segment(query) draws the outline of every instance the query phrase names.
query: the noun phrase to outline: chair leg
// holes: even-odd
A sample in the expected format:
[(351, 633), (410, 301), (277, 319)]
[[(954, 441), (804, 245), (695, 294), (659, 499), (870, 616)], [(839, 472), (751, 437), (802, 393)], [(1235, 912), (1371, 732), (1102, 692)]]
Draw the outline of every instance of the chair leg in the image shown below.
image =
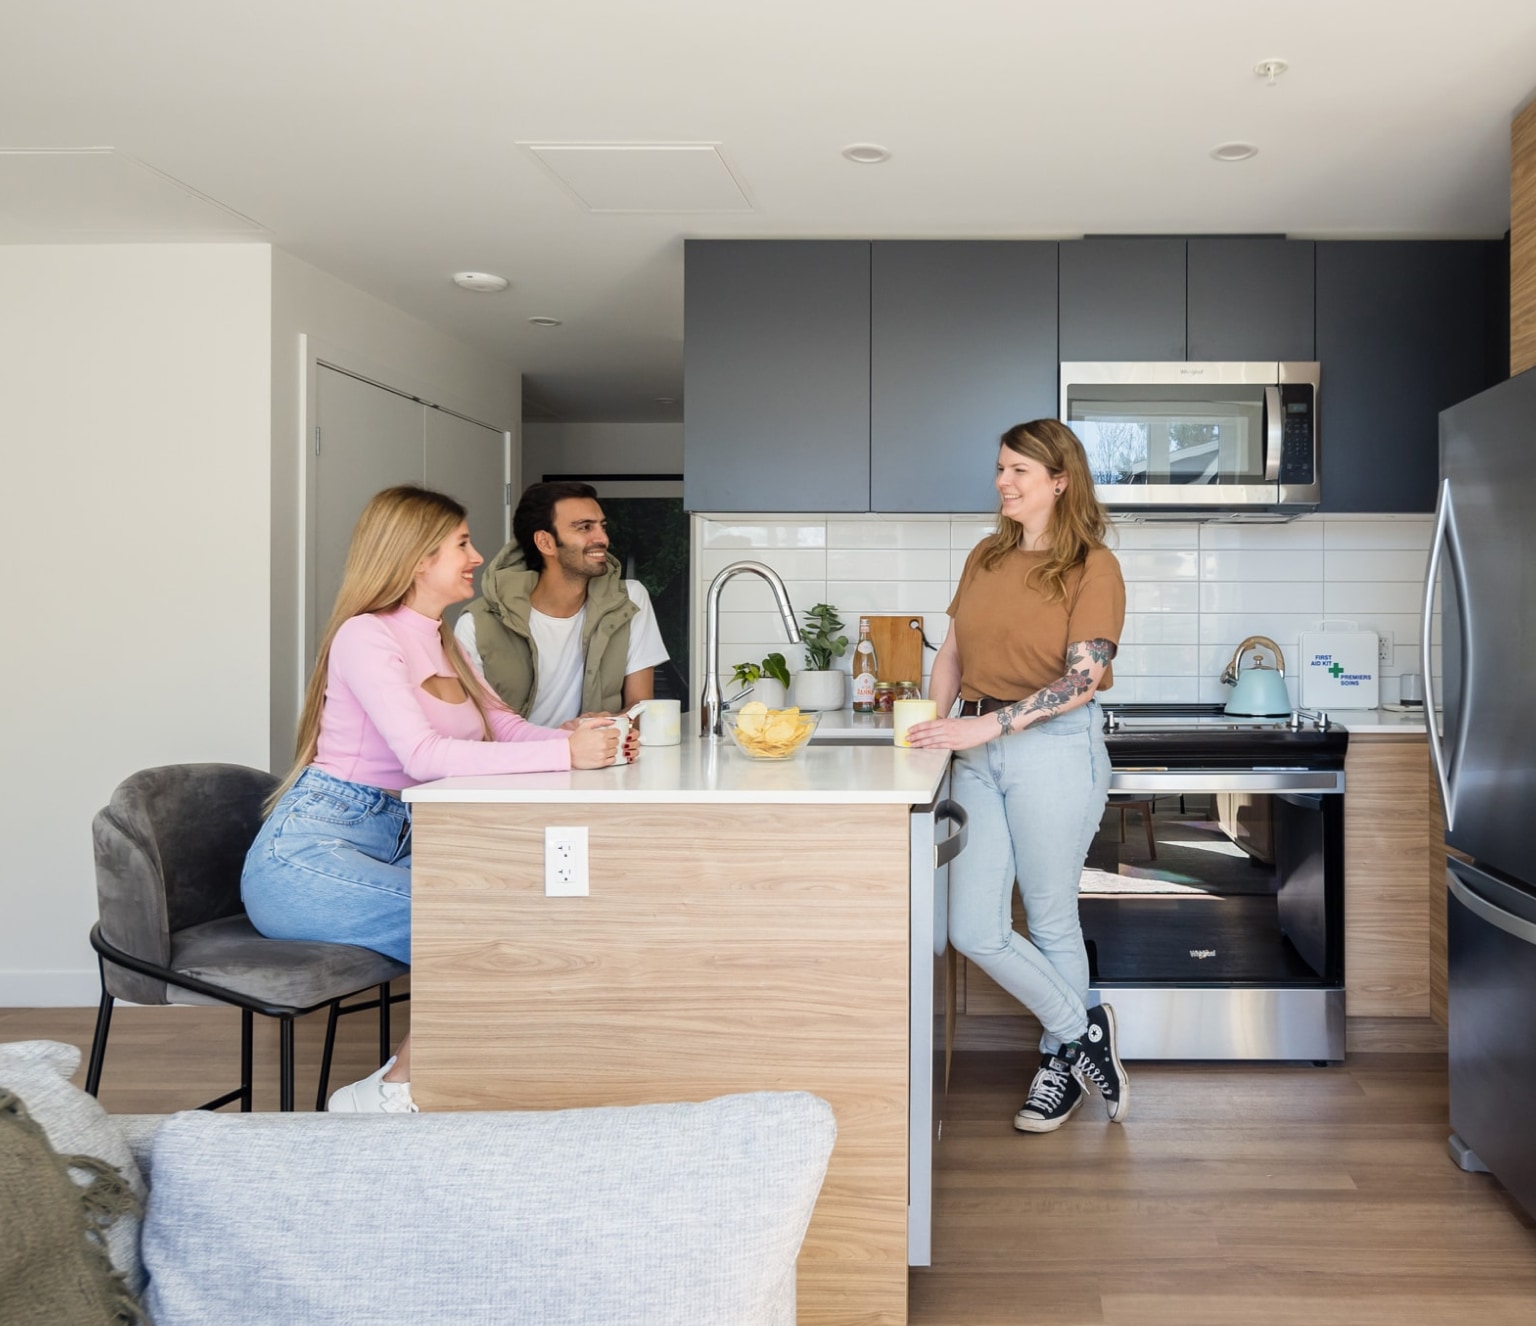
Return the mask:
[(281, 1112), (294, 1112), (294, 1019), (290, 1016), (284, 1016), (279, 1018), (280, 1028), (280, 1099), (279, 1108)]
[(1157, 856), (1155, 843), (1152, 808), (1153, 802), (1147, 802), (1142, 804), (1142, 813), (1150, 860), (1156, 860)]
[(316, 1112), (325, 1112), (328, 1094), (328, 1084), (332, 1063), (335, 1036), (341, 1000), (337, 999), (330, 1003), (324, 1048), (319, 1077)]
[(88, 1094), (95, 1098), (98, 1094), (114, 1002), (114, 998), (106, 989), (103, 972), (102, 991), (90, 1055), (85, 1089)]
[(1123, 803), (1119, 808), (1119, 840), (1122, 844), (1126, 842), (1127, 828), (1127, 811), (1126, 807)]
[(253, 1073), (254, 1014), (249, 1009), (242, 1009), (241, 1040), (241, 1079), (240, 1092), (241, 1112), (248, 1113), (252, 1111)]
[(390, 989), (388, 982), (378, 985), (380, 1006), (379, 1021), (380, 1043), (380, 1065), (388, 1060), (392, 1052), (391, 1041), (391, 1022)]

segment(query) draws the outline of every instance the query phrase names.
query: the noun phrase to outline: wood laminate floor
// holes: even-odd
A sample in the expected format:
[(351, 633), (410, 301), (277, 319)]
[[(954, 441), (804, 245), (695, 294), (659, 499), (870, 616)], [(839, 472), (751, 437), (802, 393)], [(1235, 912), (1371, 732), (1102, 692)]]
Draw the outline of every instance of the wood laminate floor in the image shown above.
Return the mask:
[[(914, 1326), (1162, 1326), (1528, 1326), (1536, 1322), (1536, 1227), (1487, 1175), (1465, 1175), (1448, 1160), (1444, 1056), (1418, 1053), (1356, 1053), (1340, 1068), (1234, 1065), (1131, 1065), (1133, 1093), (1129, 1123), (1111, 1126), (1095, 1097), (1057, 1134), (1026, 1137), (1010, 1127), (1025, 1087), (1025, 1067), (1013, 1053), (959, 1052), (936, 1167), (934, 1267), (911, 1274), (910, 1319)], [(120, 1008), (116, 1014), (101, 1097), (113, 1112), (156, 1112), (191, 1106), (231, 1086), (238, 1056), (238, 1016), (223, 1009)], [(0, 1010), (0, 1041), (44, 1037), (89, 1046), (94, 1010)], [(376, 1065), (376, 1023), (366, 1013), (342, 1024), (334, 1079), (339, 1085)], [(324, 1022), (312, 1016), (298, 1033), (300, 1108), (311, 1107)], [(276, 1108), (276, 1029), (258, 1018), (258, 1108)], [(397, 1030), (408, 1026), (407, 1005), (396, 1006)]]

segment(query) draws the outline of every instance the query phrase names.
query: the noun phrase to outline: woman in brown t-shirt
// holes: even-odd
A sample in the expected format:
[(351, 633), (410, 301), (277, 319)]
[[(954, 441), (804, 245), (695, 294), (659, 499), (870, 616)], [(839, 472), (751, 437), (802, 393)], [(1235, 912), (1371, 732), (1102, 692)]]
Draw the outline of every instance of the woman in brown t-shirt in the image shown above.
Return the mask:
[[(1095, 694), (1112, 683), (1111, 665), (1124, 623), (1125, 591), (1118, 562), (1103, 541), (1109, 525), (1077, 436), (1053, 419), (1013, 427), (1001, 439), (996, 481), (1001, 503), (997, 532), (972, 550), (950, 607), (951, 628), (933, 666), (931, 692), (942, 714), (961, 699), (960, 714), (912, 727), (912, 745), (954, 750), (953, 795), (969, 814), (969, 844), (950, 866), (950, 942), (1039, 1018), (1043, 1026), (1040, 1064), (1014, 1125), (1022, 1131), (1045, 1132), (1059, 1127), (1080, 1104), (1085, 1082), (1098, 1089), (1113, 1121), (1124, 1121), (1129, 1105), (1129, 1082), (1116, 1052), (1114, 1013), (1107, 1004), (1088, 1009), (1089, 971), (1077, 907), (1081, 868), (1106, 804), (1110, 770)], [(1030, 937), (1011, 928), (1011, 892), (1017, 880)]]

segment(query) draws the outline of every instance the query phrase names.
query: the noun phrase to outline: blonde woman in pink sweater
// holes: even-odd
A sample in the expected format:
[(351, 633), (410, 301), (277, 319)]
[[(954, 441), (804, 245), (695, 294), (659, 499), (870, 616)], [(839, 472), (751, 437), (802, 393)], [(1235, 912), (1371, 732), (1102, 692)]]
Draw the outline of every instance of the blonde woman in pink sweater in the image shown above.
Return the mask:
[[(596, 768), (614, 763), (619, 737), (611, 719), (592, 719), (568, 731), (532, 726), (506, 707), (467, 660), (441, 618), (447, 606), (474, 597), (473, 572), (484, 561), (470, 542), (465, 509), (450, 497), (416, 486), (387, 489), (371, 499), (354, 530), (340, 588), (307, 690), (292, 769), (269, 803), (267, 819), (246, 857), (241, 895), (253, 925), (268, 937), (354, 944), (410, 961), (410, 817), (400, 794), (405, 787), (443, 777)], [(333, 1094), (329, 1110), (411, 1112), (408, 1036), (395, 1056), (376, 1073)]]

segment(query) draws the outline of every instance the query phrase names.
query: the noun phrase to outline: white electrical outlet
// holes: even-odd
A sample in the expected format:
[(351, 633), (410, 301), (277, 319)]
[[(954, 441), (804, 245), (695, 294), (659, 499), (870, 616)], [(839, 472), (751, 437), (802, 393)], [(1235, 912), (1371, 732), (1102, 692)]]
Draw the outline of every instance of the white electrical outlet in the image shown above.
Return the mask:
[(1394, 641), (1393, 634), (1389, 631), (1379, 631), (1378, 636), (1378, 661), (1380, 668), (1384, 669), (1392, 666), (1394, 661)]
[(556, 897), (589, 896), (588, 870), (588, 831), (586, 826), (545, 826), (545, 896)]

